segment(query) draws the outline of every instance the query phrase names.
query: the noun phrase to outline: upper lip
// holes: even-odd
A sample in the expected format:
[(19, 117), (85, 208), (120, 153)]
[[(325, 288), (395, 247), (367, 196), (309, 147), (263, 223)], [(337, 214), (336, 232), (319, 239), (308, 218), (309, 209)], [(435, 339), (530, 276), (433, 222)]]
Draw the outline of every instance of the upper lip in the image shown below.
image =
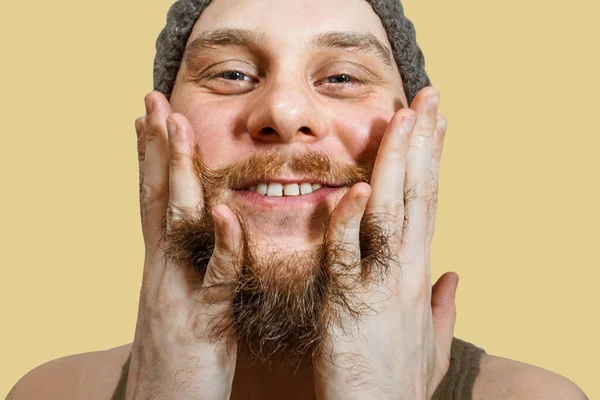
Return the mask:
[(303, 178), (268, 178), (264, 179), (251, 179), (244, 181), (233, 188), (235, 190), (240, 190), (247, 189), (259, 183), (280, 183), (284, 185), (289, 184), (299, 184), (303, 183), (320, 184), (323, 186), (336, 187), (341, 186), (337, 183), (333, 182), (329, 182), (317, 179)]

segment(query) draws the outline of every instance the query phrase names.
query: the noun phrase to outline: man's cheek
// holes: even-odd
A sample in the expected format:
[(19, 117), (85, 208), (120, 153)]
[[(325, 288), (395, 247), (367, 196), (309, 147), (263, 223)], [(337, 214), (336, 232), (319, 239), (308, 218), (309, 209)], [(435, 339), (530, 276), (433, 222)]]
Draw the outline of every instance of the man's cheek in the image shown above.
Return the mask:
[(375, 108), (361, 107), (350, 107), (337, 110), (334, 126), (340, 141), (354, 160), (359, 163), (366, 163), (371, 162), (375, 159), (379, 145), (389, 121), (391, 120), (393, 113), (389, 111)]
[(217, 114), (215, 110), (206, 109), (202, 111), (202, 115), (196, 117), (194, 116), (190, 121), (195, 134), (196, 140), (197, 151), (201, 161), (210, 168), (218, 168), (227, 165), (236, 160), (243, 150), (238, 142), (236, 142), (234, 132), (236, 124), (234, 117), (224, 114)]

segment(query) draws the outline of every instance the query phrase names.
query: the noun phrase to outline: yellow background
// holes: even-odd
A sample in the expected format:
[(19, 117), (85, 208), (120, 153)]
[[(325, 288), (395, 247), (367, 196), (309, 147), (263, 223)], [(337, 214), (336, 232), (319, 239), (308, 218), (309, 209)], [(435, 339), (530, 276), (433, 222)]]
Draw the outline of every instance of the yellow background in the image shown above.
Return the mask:
[[(510, 0), (502, 2), (471, 0), (405, 0), (406, 13), (414, 22), (434, 86), (442, 93), (441, 111), (448, 117), (449, 126), (441, 172), (440, 200), (432, 263), (433, 279), (450, 270), (459, 273), (457, 337), (473, 342), (492, 354), (533, 364), (566, 376), (580, 386), (591, 399), (600, 398), (598, 339), (600, 335), (598, 305), (600, 202), (598, 153), (600, 146), (598, 37), (600, 7), (593, 1)], [(144, 113), (143, 96), (151, 90), (155, 39), (163, 25), (171, 0), (87, 1), (62, 0), (25, 2), (0, 1), (0, 109), (2, 134), (0, 144), (0, 255), (0, 396), (5, 396), (14, 383), (29, 370), (45, 362), (66, 355), (115, 347), (133, 340), (143, 256), (137, 199), (137, 166), (133, 120)]]

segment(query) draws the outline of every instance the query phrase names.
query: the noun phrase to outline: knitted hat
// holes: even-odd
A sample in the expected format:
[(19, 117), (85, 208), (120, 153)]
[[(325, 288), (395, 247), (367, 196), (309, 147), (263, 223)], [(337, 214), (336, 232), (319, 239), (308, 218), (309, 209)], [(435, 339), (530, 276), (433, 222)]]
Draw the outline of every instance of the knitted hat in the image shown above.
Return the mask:
[[(416, 41), (416, 36), (413, 24), (404, 14), (403, 6), (399, 0), (367, 0), (371, 5), (374, 11), (379, 17), (386, 32), (393, 51), (394, 58), (398, 66), (409, 106), (419, 90), (431, 84), (424, 67), (424, 56)], [(189, 37), (197, 20), (202, 12), (209, 4), (211, 0), (177, 0), (170, 9), (167, 16), (167, 24), (158, 37), (156, 44), (157, 51), (154, 63), (154, 89), (161, 92), (168, 98), (170, 97)]]

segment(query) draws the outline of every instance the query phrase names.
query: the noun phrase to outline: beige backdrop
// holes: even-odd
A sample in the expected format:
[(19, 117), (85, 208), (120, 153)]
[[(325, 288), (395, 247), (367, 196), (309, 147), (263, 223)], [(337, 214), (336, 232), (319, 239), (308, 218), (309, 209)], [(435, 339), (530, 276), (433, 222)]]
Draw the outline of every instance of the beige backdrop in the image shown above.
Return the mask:
[[(592, 398), (600, 398), (598, 359), (600, 257), (598, 253), (600, 191), (598, 187), (599, 114), (598, 5), (592, 1), (516, 0), (493, 2), (474, 0), (405, 0), (406, 13), (414, 21), (432, 81), (442, 96), (441, 111), (448, 117), (449, 127), (441, 173), (440, 202), (432, 259), (433, 279), (450, 270), (459, 273), (457, 336), (480, 346), (490, 353), (540, 366), (570, 378)], [(137, 166), (133, 120), (144, 113), (143, 96), (152, 89), (153, 42), (163, 25), (171, 0), (87, 1), (64, 0), (19, 2), (0, 1), (0, 105), (2, 137), (0, 143), (1, 274), (0, 279), (0, 396), (5, 396), (14, 383), (29, 370), (49, 360), (71, 354), (111, 348), (133, 340), (143, 256), (137, 199)]]

